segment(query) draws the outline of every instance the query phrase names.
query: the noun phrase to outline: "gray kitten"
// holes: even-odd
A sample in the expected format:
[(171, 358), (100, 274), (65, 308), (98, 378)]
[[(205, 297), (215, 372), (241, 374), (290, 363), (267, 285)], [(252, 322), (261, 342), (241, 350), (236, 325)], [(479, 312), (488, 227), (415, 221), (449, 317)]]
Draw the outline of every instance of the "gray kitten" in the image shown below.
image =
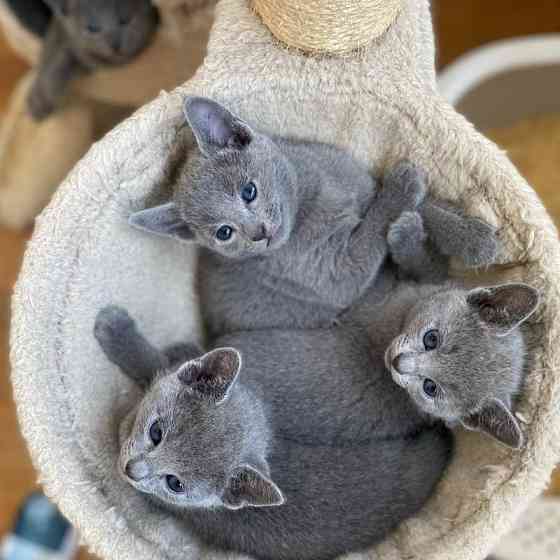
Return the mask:
[(44, 119), (56, 109), (70, 81), (81, 74), (90, 72), (101, 66), (122, 64), (129, 61), (147, 46), (155, 30), (158, 19), (157, 13), (149, 0), (44, 0), (54, 13), (45, 38), (36, 76), (29, 95), (28, 104), (31, 115), (36, 120)]
[(130, 224), (145, 230), (201, 245), (199, 285), (204, 322), (212, 337), (229, 332), (267, 328), (306, 328), (330, 326), (338, 316), (373, 287), (386, 260), (388, 227), (404, 211), (420, 207), (433, 241), (442, 254), (459, 256), (472, 266), (494, 261), (496, 249), (492, 228), (480, 220), (465, 217), (446, 206), (423, 202), (426, 190), (423, 175), (411, 163), (403, 162), (384, 175), (381, 189), (366, 167), (335, 146), (267, 135), (257, 131), (216, 102), (204, 98), (188, 97), (185, 103), (185, 115), (198, 143), (177, 171), (177, 189), (172, 202), (135, 213), (130, 218)]
[[(339, 329), (242, 333), (216, 341), (221, 345), (236, 344), (243, 352), (242, 373), (240, 352), (231, 348), (220, 348), (193, 359), (196, 349), (185, 344), (158, 353), (140, 334), (130, 316), (122, 309), (110, 306), (99, 313), (94, 332), (107, 357), (147, 390), (143, 399), (121, 425), (120, 471), (129, 483), (184, 519), (198, 537), (209, 544), (262, 558), (284, 560), (327, 559), (374, 544), (423, 505), (432, 492), (450, 458), (451, 440), (449, 432), (440, 426), (431, 426), (417, 411), (404, 390), (393, 383), (380, 362), (376, 371), (381, 375), (372, 380), (366, 333)], [(336, 371), (347, 360), (344, 371)]]
[[(374, 350), (379, 355), (385, 347), (385, 363), (395, 382), (405, 389), (422, 412), (452, 425), (459, 423), (468, 429), (483, 431), (510, 447), (519, 448), (523, 443), (523, 436), (519, 424), (512, 411), (513, 402), (522, 385), (526, 368), (526, 344), (520, 327), (534, 312), (538, 305), (538, 292), (528, 285), (516, 283), (467, 290), (457, 283), (447, 281), (439, 284), (406, 283), (399, 286), (379, 308), (370, 310), (369, 329)], [(433, 280), (433, 271), (442, 266), (440, 260), (435, 268), (433, 254), (425, 247), (426, 238), (419, 213), (408, 213), (392, 226), (388, 241), (394, 258), (407, 271), (413, 273), (421, 280), (427, 273)], [(388, 333), (392, 340), (387, 344)]]

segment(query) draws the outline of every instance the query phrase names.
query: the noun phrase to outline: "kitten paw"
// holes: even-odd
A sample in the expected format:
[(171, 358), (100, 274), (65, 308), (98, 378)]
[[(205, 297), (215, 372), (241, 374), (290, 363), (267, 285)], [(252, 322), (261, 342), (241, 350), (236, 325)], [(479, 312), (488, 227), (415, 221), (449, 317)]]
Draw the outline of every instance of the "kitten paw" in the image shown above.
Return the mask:
[(403, 160), (386, 173), (383, 182), (383, 191), (395, 219), (397, 219), (403, 211), (414, 210), (422, 203), (426, 195), (426, 177), (424, 171), (407, 160)]
[(53, 113), (55, 109), (55, 105), (53, 101), (46, 96), (39, 88), (33, 88), (30, 93), (27, 100), (28, 104), (28, 109), (31, 116), (35, 121), (39, 121), (43, 120)]
[(409, 258), (423, 251), (427, 235), (424, 229), (422, 218), (418, 212), (403, 212), (399, 218), (391, 224), (387, 236), (387, 240), (390, 252), (395, 257), (397, 257), (397, 262), (401, 258)]
[(94, 336), (103, 348), (108, 344), (120, 341), (125, 334), (135, 329), (135, 323), (126, 310), (116, 305), (109, 305), (99, 311), (95, 321), (94, 330)]
[(459, 256), (467, 266), (472, 267), (487, 266), (495, 263), (499, 250), (499, 241), (497, 237), (495, 228), (482, 220), (477, 218), (465, 218), (465, 234), (462, 238), (461, 251), (459, 251), (457, 256)]

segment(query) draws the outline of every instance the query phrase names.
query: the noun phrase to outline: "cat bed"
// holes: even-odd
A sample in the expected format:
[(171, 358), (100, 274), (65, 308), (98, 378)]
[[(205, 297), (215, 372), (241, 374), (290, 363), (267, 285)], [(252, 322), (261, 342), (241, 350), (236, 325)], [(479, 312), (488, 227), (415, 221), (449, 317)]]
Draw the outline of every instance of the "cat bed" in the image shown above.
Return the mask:
[[(163, 89), (171, 89), (191, 77), (202, 61), (213, 16), (215, 0), (161, 0), (153, 2), (159, 7), (161, 24), (152, 42), (140, 55), (127, 65), (103, 69), (75, 81), (64, 106), (48, 119), (37, 123), (27, 115), (26, 98), (32, 81), (33, 71), (23, 78), (13, 94), (0, 128), (0, 224), (15, 228), (22, 228), (29, 224), (47, 202), (55, 189), (95, 139), (112, 127), (135, 108), (152, 99)], [(0, 26), (11, 47), (32, 66), (37, 62), (41, 48), (41, 33), (48, 22), (49, 12), (41, 1), (0, 0)], [(46, 136), (51, 142), (44, 142)]]
[[(559, 380), (559, 291), (560, 253), (556, 230), (538, 198), (501, 151), (439, 97), (435, 87), (434, 46), (429, 7), (427, 0), (403, 0), (387, 30), (356, 49), (328, 56), (285, 47), (244, 0), (220, 0), (204, 64), (191, 81), (171, 93), (163, 93), (97, 143), (72, 171), (38, 221), (14, 295), (11, 340), (12, 379), (21, 427), (45, 491), (79, 529), (86, 544), (102, 558), (124, 560), (233, 558), (237, 556), (207, 549), (190, 536), (186, 527), (149, 503), (120, 478), (116, 470), (118, 420), (139, 396), (128, 380), (107, 361), (92, 335), (97, 310), (111, 302), (128, 308), (155, 345), (199, 338), (201, 333), (194, 282), (195, 255), (189, 247), (135, 231), (126, 224), (129, 213), (164, 200), (174, 164), (193, 140), (183, 118), (182, 103), (186, 93), (213, 97), (263, 130), (339, 144), (377, 172), (405, 157), (427, 169), (431, 192), (498, 226), (503, 249), (497, 269), (478, 274), (477, 282), (522, 280), (540, 289), (543, 303), (530, 321), (532, 370), (518, 407), (528, 443), (519, 452), (506, 449), (478, 433), (457, 432), (455, 457), (434, 495), (418, 515), (402, 524), (388, 539), (368, 552), (352, 554), (353, 559), (481, 560), (529, 503), (544, 488), (559, 454), (560, 436)], [(331, 24), (344, 0), (329, 0)], [(378, 1), (362, 14), (374, 22)], [(279, 11), (296, 2), (273, 0)]]

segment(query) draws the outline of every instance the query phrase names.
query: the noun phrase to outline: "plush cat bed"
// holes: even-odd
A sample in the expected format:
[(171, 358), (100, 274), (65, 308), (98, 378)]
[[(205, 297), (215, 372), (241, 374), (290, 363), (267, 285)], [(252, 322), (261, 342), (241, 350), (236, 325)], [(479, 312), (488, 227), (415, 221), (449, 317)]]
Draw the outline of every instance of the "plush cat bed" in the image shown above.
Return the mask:
[[(160, 12), (161, 24), (151, 44), (132, 62), (124, 66), (103, 69), (74, 82), (67, 103), (48, 120), (37, 123), (29, 117), (26, 108), (26, 98), (31, 84), (32, 70), (19, 84), (11, 99), (0, 129), (0, 223), (17, 229), (28, 225), (48, 201), (55, 189), (95, 139), (112, 127), (135, 108), (152, 99), (163, 89), (172, 89), (192, 76), (203, 59), (216, 0), (155, 0)], [(0, 26), (13, 49), (32, 65), (37, 62), (41, 47), (41, 37), (49, 18), (49, 11), (40, 0), (0, 0)]]
[(221, 0), (205, 63), (194, 79), (172, 93), (164, 93), (96, 144), (75, 168), (38, 221), (14, 295), (11, 349), (14, 389), (21, 425), (45, 489), (82, 533), (85, 542), (101, 557), (122, 560), (235, 557), (202, 548), (181, 524), (153, 506), (116, 474), (118, 420), (139, 395), (131, 385), (106, 359), (91, 334), (97, 311), (108, 302), (124, 305), (138, 320), (143, 331), (158, 345), (201, 336), (194, 280), (195, 254), (188, 247), (134, 231), (126, 223), (131, 212), (163, 200), (174, 162), (193, 140), (182, 116), (182, 100), (187, 93), (213, 97), (262, 129), (340, 144), (377, 171), (405, 157), (427, 169), (432, 194), (457, 202), (469, 212), (497, 224), (504, 248), (500, 267), (484, 274), (495, 280), (523, 280), (542, 290), (542, 305), (531, 321), (533, 367), (518, 409), (528, 441), (522, 451), (511, 451), (476, 433), (457, 432), (456, 455), (436, 493), (422, 511), (372, 551), (351, 558), (447, 560), (481, 560), (529, 502), (543, 489), (559, 456), (560, 422), (558, 365), (560, 342), (558, 327), (560, 255), (556, 230), (539, 200), (505, 156), (450, 107), (435, 91), (434, 48), (428, 1), (405, 0), (389, 30), (359, 49), (340, 56), (313, 55), (289, 49), (278, 42), (244, 0)]

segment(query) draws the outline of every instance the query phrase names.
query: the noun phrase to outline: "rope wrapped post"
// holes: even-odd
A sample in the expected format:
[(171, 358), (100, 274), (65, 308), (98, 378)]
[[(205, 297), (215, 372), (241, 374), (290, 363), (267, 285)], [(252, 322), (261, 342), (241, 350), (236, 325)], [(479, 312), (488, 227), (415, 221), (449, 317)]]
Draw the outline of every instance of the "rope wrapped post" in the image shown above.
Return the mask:
[(287, 45), (307, 52), (335, 54), (343, 54), (364, 46), (384, 33), (397, 16), (401, 6), (401, 0), (253, 0), (254, 9), (275, 37)]

